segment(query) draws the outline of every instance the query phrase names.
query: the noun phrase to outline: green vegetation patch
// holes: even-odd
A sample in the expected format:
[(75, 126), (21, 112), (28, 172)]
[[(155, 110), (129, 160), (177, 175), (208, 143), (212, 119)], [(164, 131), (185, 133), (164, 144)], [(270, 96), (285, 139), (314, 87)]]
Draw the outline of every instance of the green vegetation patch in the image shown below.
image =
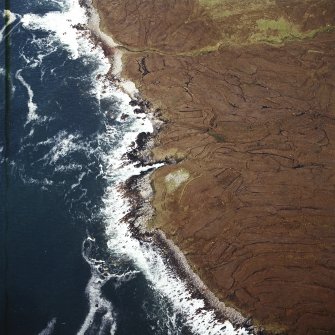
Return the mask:
[(221, 135), (212, 130), (210, 130), (209, 129), (208, 134), (211, 136), (218, 142), (224, 142), (225, 140), (224, 136)]
[(286, 40), (291, 39), (302, 38), (310, 36), (311, 38), (314, 33), (312, 31), (310, 32), (302, 33), (299, 29), (299, 27), (291, 22), (288, 21), (282, 17), (277, 20), (262, 19), (256, 20), (258, 31), (250, 36), (250, 41), (262, 41), (272, 43), (280, 43)]
[(310, 38), (314, 37), (317, 33), (322, 32), (329, 32), (334, 30), (334, 27), (329, 25), (320, 27), (319, 28), (307, 31), (301, 31), (299, 26), (289, 21), (282, 17), (281, 16), (278, 20), (260, 19), (256, 21), (258, 30), (258, 32), (252, 34), (249, 40), (252, 42), (256, 42), (281, 43), (287, 40), (299, 39)]
[[(222, 38), (217, 45), (221, 46), (230, 45), (243, 45), (259, 43), (281, 44), (287, 41), (294, 40), (301, 40), (307, 38), (313, 38), (318, 32), (330, 32), (335, 30), (333, 25), (316, 26), (312, 29), (305, 31), (301, 28), (305, 20), (303, 14), (299, 21), (293, 21), (287, 16), (287, 12), (280, 8), (274, 0), (198, 0), (201, 7), (203, 7), (208, 14), (212, 19), (217, 28), (222, 34)], [(214, 51), (217, 48), (209, 47), (208, 52)], [(204, 47), (202, 51), (207, 51)]]

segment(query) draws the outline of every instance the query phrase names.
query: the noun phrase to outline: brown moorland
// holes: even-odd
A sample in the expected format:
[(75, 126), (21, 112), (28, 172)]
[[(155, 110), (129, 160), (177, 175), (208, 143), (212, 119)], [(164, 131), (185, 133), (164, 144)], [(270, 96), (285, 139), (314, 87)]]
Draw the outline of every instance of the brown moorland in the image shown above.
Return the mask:
[(152, 202), (156, 212), (154, 219), (148, 224), (151, 229), (162, 229), (183, 251), (192, 267), (212, 291), (223, 301), (252, 317), (270, 333), (283, 333), (293, 335), (335, 334), (335, 54), (335, 2), (331, 0), (242, 0), (238, 2), (230, 0), (93, 0), (101, 18), (101, 28), (115, 39), (124, 51), (124, 76), (134, 81), (144, 97), (152, 103), (157, 113), (167, 122), (156, 138), (156, 145), (152, 152), (153, 159), (176, 161), (159, 169), (151, 176), (155, 194)]

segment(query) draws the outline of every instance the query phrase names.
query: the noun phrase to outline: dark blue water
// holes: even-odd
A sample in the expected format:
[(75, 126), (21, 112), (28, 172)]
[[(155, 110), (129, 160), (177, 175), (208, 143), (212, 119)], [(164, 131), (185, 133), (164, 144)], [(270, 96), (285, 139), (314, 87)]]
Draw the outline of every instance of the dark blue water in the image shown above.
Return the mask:
[[(38, 334), (52, 318), (57, 318), (54, 334), (75, 334), (88, 311), (85, 289), (90, 276), (90, 268), (81, 255), (82, 244), (90, 227), (90, 215), (99, 204), (104, 184), (98, 176), (99, 159), (80, 150), (74, 150), (72, 154), (59, 158), (58, 164), (52, 164), (48, 158), (43, 159), (56, 143), (50, 139), (61, 137), (66, 138), (74, 134), (82, 139), (93, 139), (97, 133), (103, 131), (103, 122), (96, 110), (96, 102), (84, 93), (91, 84), (89, 79), (85, 79), (85, 71), (91, 71), (92, 65), (83, 66), (81, 62), (69, 60), (67, 52), (60, 47), (44, 59), (43, 65), (34, 67), (27, 63), (23, 57), (34, 58), (46, 52), (31, 41), (45, 38), (47, 33), (38, 31), (30, 32), (18, 24), (11, 34), (11, 74), (13, 89), (10, 113), (10, 128), (1, 127), (1, 148), (5, 146), (4, 140), (6, 131), (10, 139), (9, 156), (5, 159), (1, 156), (1, 185), (4, 186), (4, 180), (8, 177), (8, 189), (1, 188), (1, 204), (6, 204), (6, 208), (1, 207), (1, 224), (7, 215), (8, 231), (1, 235), (1, 245), (7, 244), (7, 255), (8, 269), (1, 273), (7, 296), (6, 307), (3, 289), (1, 299), (1, 325), (3, 334)], [(34, 91), (34, 100), (38, 108), (38, 120), (27, 124), (28, 106), (27, 90), (16, 77), (18, 70)], [(42, 13), (52, 8), (51, 6), (32, 4), (28, 1), (12, 1), (12, 11), (22, 15), (28, 12)], [(85, 173), (81, 188), (70, 190), (71, 185), (77, 181), (81, 173)], [(76, 168), (68, 171), (56, 171), (56, 166), (65, 166), (73, 163)], [(4, 41), (1, 41), (1, 67), (4, 68)], [(4, 125), (4, 103), (2, 99), (1, 104), (1, 125)], [(76, 201), (82, 194), (84, 189), (86, 193), (83, 199), (85, 203)], [(76, 80), (69, 77), (82, 77), (80, 86)], [(3, 92), (4, 77), (1, 76), (1, 92)], [(93, 141), (89, 141), (93, 149), (98, 145)], [(54, 75), (50, 75), (50, 67), (55, 68)], [(41, 79), (42, 67), (46, 74)], [(9, 176), (3, 175), (6, 169)], [(40, 143), (49, 140), (45, 145)]]
[[(126, 99), (112, 83), (102, 84), (99, 75), (106, 72), (106, 61), (99, 50), (84, 49), (84, 45), (89, 39), (88, 33), (73, 47), (73, 29), (66, 21), (53, 23), (65, 13), (69, 0), (11, 0), (11, 11), (16, 15), (10, 25), (10, 64), (5, 62), (4, 19), (1, 15), (0, 56), (0, 161), (1, 185), (0, 196), (1, 244), (0, 275), (0, 334), (8, 335), (53, 334), (115, 334), (119, 335), (182, 334), (234, 334), (225, 330), (201, 307), (203, 302), (193, 299), (181, 282), (164, 263), (157, 248), (153, 243), (140, 242), (123, 228), (120, 218), (129, 208), (119, 194), (118, 185), (133, 173), (116, 161), (121, 159), (120, 148), (135, 139), (138, 132), (145, 130), (148, 120), (139, 120), (135, 112), (126, 121), (119, 118), (122, 113), (133, 113)], [(6, 103), (6, 65), (10, 75), (10, 101)], [(39, 17), (32, 18), (29, 14), (37, 14), (46, 21), (35, 23)], [(69, 27), (57, 34), (62, 24)], [(1, 14), (6, 3), (1, 0)]]

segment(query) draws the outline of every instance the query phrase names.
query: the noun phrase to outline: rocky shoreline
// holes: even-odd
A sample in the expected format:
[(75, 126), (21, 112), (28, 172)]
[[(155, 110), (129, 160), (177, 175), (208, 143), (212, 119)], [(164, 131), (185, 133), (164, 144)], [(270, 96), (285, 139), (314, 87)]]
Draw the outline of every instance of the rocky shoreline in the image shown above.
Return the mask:
[[(153, 190), (151, 186), (151, 175), (154, 168), (147, 170), (138, 176), (134, 176), (128, 179), (123, 188), (123, 193), (130, 201), (132, 208), (130, 212), (124, 217), (124, 221), (130, 225), (132, 232), (137, 239), (144, 241), (150, 240), (156, 245), (173, 271), (185, 281), (194, 296), (204, 300), (206, 309), (214, 311), (218, 320), (223, 322), (227, 320), (231, 322), (235, 328), (244, 327), (250, 334), (261, 335), (267, 334), (260, 328), (254, 328), (251, 317), (244, 317), (241, 313), (230, 307), (228, 307), (213, 294), (196, 273), (190, 267), (183, 253), (173, 241), (167, 238), (163, 231), (156, 229), (152, 230), (148, 228), (148, 221), (152, 220), (154, 213), (152, 205)], [(136, 94), (128, 92), (131, 98), (130, 105), (139, 107), (134, 112), (138, 114), (148, 114), (152, 115), (152, 121), (154, 125), (154, 134), (144, 132), (139, 134), (132, 150), (128, 151), (126, 155), (128, 159), (142, 166), (152, 166), (158, 163), (167, 164), (175, 164), (176, 160), (167, 158), (163, 160), (152, 160), (151, 150), (154, 145), (154, 140), (161, 127), (164, 126), (164, 120), (160, 118), (159, 110), (153, 109), (149, 101), (144, 100), (140, 97), (140, 93)], [(110, 45), (107, 40), (103, 37), (92, 11), (95, 12), (89, 0), (84, 0), (80, 2), (87, 10), (92, 20), (90, 29), (97, 44), (101, 45), (106, 55), (113, 64), (115, 45)], [(121, 73), (113, 73), (110, 79), (117, 85), (122, 82)], [(85, 27), (76, 27), (80, 30), (85, 29)]]
[[(252, 323), (252, 316), (246, 317), (239, 312), (232, 308), (227, 306), (215, 296), (203, 282), (199, 276), (192, 270), (183, 253), (173, 241), (167, 238), (163, 231), (159, 229), (148, 229), (148, 222), (152, 220), (154, 216), (153, 208), (151, 203), (153, 195), (153, 191), (151, 185), (151, 178), (152, 170), (149, 169), (140, 175), (131, 177), (126, 183), (123, 188), (123, 192), (130, 201), (132, 205), (132, 210), (125, 216), (124, 221), (130, 225), (132, 232), (137, 239), (144, 241), (152, 241), (158, 248), (164, 257), (167, 263), (179, 277), (183, 279), (195, 298), (199, 298), (204, 300), (206, 308), (215, 312), (217, 319), (223, 322), (227, 320), (231, 322), (235, 328), (244, 327), (250, 334), (261, 335), (267, 335), (263, 329), (254, 327)], [(127, 153), (128, 159), (144, 166), (150, 166), (157, 163), (149, 159), (145, 153), (151, 148), (146, 146), (154, 136), (149, 136), (145, 132), (138, 135), (137, 146), (131, 151)], [(172, 164), (167, 159), (164, 164)]]
[[(335, 248), (334, 214), (335, 194), (332, 185), (335, 176), (334, 155), (334, 49), (334, 4), (330, 1), (288, 2), (270, 1), (263, 4), (257, 1), (245, 0), (241, 6), (226, 0), (211, 3), (204, 0), (183, 0), (175, 4), (159, 0), (154, 3), (150, 0), (143, 2), (109, 0), (104, 2), (93, 1), (99, 13), (105, 42), (112, 36), (119, 42), (105, 48), (118, 59), (112, 74), (134, 98), (138, 98), (129, 82), (135, 82), (144, 100), (139, 103), (146, 107), (148, 100), (156, 114), (162, 118), (164, 125), (149, 144), (151, 152), (144, 150), (144, 159), (136, 152), (130, 153), (129, 158), (140, 159), (140, 164), (167, 162), (151, 176), (145, 175), (144, 200), (131, 191), (138, 212), (144, 203), (145, 211), (154, 206), (154, 214), (148, 225), (155, 234), (143, 235), (158, 240), (163, 249), (176, 251), (175, 262), (180, 269), (186, 258), (192, 273), (196, 272), (214, 295), (206, 299), (216, 307), (221, 300), (253, 317), (257, 326), (262, 325), (269, 334), (332, 334), (334, 330), (335, 296), (334, 254)], [(146, 135), (142, 134), (138, 144), (144, 144)], [(128, 84), (122, 84), (121, 77), (129, 79)], [(150, 181), (154, 192), (146, 189)], [(135, 183), (126, 186), (136, 191)], [(153, 196), (151, 204), (147, 197)]]

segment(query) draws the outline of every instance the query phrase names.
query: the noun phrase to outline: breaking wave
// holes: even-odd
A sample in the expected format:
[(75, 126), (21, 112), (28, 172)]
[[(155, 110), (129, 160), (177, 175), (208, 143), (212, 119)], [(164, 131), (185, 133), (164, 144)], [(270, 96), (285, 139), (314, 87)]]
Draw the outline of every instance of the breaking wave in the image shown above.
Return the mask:
[[(118, 314), (111, 302), (102, 295), (102, 288), (110, 279), (115, 279), (116, 286), (120, 286), (140, 274), (144, 276), (154, 292), (156, 299), (167, 299), (174, 310), (170, 316), (169, 334), (181, 334), (174, 320), (180, 315), (186, 326), (195, 334), (217, 335), (250, 334), (245, 328), (235, 329), (229, 321), (222, 322), (217, 319), (214, 311), (207, 308), (203, 299), (194, 298), (185, 281), (179, 277), (167, 263), (158, 246), (152, 241), (141, 241), (132, 234), (130, 228), (124, 220), (125, 215), (131, 211), (132, 207), (130, 200), (125, 196), (122, 187), (128, 179), (160, 165), (141, 167), (125, 158), (125, 154), (134, 144), (139, 133), (144, 132), (153, 133), (153, 123), (148, 115), (140, 117), (133, 111), (139, 106), (130, 106), (132, 96), (108, 80), (108, 74), (112, 66), (100, 46), (92, 41), (89, 30), (80, 28), (89, 26), (89, 18), (84, 8), (75, 0), (53, 1), (60, 9), (43, 15), (25, 14), (21, 19), (23, 27), (32, 31), (43, 31), (49, 33), (47, 37), (35, 39), (33, 43), (41, 43), (46, 49), (45, 54), (36, 59), (22, 55), (30, 67), (41, 66), (46, 55), (56, 52), (56, 45), (62, 45), (67, 51), (71, 59), (79, 59), (83, 62), (94, 60), (97, 68), (89, 75), (94, 84), (88, 93), (98, 102), (99, 111), (105, 120), (105, 132), (96, 135), (97, 148), (91, 146), (90, 140), (85, 139), (81, 133), (70, 133), (62, 130), (37, 146), (47, 146), (51, 148), (40, 158), (40, 162), (54, 167), (54, 173), (77, 170), (78, 179), (69, 187), (72, 192), (79, 187), (86, 172), (83, 166), (63, 159), (79, 151), (89, 155), (98, 155), (101, 159), (100, 174), (106, 182), (105, 192), (102, 199), (103, 205), (97, 215), (103, 219), (107, 238), (108, 251), (111, 257), (116, 259), (124, 265), (122, 271), (114, 269), (103, 260), (96, 259), (93, 251), (97, 242), (94, 236), (88, 236), (84, 242), (82, 255), (91, 268), (91, 277), (86, 288), (86, 293), (89, 303), (89, 311), (77, 334), (82, 335), (95, 329), (95, 334), (116, 333)], [(15, 76), (26, 89), (28, 94), (28, 107), (27, 124), (38, 120), (37, 106), (34, 102), (34, 92), (19, 69)], [(113, 115), (113, 123), (107, 105), (113, 102), (118, 104), (119, 115)], [(51, 334), (56, 322), (54, 318), (40, 334)], [(115, 122), (120, 122), (122, 113), (129, 116), (122, 124), (122, 129), (116, 129)], [(50, 179), (42, 179), (42, 183), (48, 185)], [(37, 180), (27, 178), (27, 182), (37, 183)]]

